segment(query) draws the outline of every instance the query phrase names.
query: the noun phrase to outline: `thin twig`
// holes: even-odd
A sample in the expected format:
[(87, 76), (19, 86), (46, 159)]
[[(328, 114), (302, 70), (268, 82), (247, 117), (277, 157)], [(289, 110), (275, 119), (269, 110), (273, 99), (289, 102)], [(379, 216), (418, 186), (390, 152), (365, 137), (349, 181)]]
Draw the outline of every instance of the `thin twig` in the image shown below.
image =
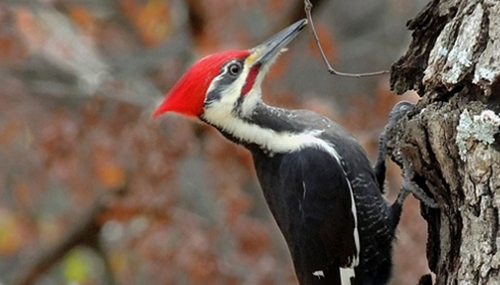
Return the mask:
[(321, 45), (319, 37), (314, 26), (314, 23), (312, 19), (311, 11), (313, 6), (310, 0), (304, 0), (304, 8), (308, 21), (309, 21), (314, 38), (323, 60), (327, 67), (329, 73), (335, 75), (349, 77), (357, 77), (357, 78), (373, 76), (381, 75), (390, 73), (386, 70), (366, 73), (348, 73), (340, 72), (334, 69), (329, 62), (323, 49)]

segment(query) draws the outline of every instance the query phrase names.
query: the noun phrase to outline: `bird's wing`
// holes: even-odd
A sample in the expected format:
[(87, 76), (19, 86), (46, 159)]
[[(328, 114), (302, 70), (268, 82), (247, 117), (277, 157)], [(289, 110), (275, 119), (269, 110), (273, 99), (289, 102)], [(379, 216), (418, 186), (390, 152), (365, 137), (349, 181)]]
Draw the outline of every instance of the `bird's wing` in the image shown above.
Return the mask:
[(359, 259), (359, 238), (357, 230), (356, 213), (351, 185), (341, 164), (331, 154), (312, 149), (313, 155), (303, 154), (308, 158), (308, 162), (303, 162), (303, 174), (302, 179), (303, 195), (301, 205), (304, 226), (313, 230), (317, 230), (330, 260), (342, 267), (354, 267), (357, 263)]
[(355, 275), (352, 268), (356, 266), (359, 259), (359, 239), (356, 226), (356, 213), (350, 184), (340, 162), (329, 152), (312, 145), (290, 156), (283, 162), (282, 167), (287, 169), (291, 175), (296, 175), (283, 180), (289, 182), (295, 189), (295, 197), (298, 201), (300, 216), (295, 218), (291, 232), (296, 242), (294, 250), (295, 262), (302, 275), (301, 279), (312, 282), (303, 284), (351, 284), (349, 279)]

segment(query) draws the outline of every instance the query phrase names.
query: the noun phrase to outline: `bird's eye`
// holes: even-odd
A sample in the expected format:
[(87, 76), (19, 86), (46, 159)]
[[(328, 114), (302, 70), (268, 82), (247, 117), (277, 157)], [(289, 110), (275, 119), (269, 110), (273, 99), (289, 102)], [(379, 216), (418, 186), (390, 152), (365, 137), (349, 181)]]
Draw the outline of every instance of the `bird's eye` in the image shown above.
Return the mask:
[(234, 64), (229, 65), (228, 70), (230, 75), (235, 76), (239, 74), (241, 70), (241, 65), (237, 63), (232, 63)]

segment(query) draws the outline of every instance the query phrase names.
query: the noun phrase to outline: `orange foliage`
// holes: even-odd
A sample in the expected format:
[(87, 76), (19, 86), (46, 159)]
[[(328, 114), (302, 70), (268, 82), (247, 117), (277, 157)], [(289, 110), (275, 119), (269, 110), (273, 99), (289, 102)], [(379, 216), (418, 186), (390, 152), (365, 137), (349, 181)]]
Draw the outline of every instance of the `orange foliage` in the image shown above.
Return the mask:
[(20, 226), (21, 224), (18, 218), (14, 212), (10, 212), (0, 209), (0, 255), (11, 255), (19, 251), (22, 245), (22, 234)]
[(105, 164), (96, 165), (95, 171), (99, 180), (104, 187), (108, 189), (116, 189), (126, 184), (126, 175), (124, 170), (121, 166), (108, 163), (103, 163)]
[(9, 62), (20, 60), (26, 56), (27, 52), (26, 47), (22, 44), (20, 40), (16, 35), (12, 35), (8, 33), (4, 34), (0, 33), (0, 62)]
[(171, 30), (172, 24), (171, 22), (169, 2), (168, 1), (154, 0), (149, 0), (143, 5), (137, 3), (137, 0), (121, 0), (120, 4), (124, 13), (132, 22), (144, 44), (149, 47), (158, 45), (159, 43), (163, 41)]
[(3, 145), (7, 145), (13, 142), (13, 141), (19, 134), (19, 129), (23, 127), (21, 122), (19, 120), (15, 120), (11, 119), (13, 120), (7, 120), (0, 131), (0, 143)]
[(29, 44), (36, 46), (41, 46), (45, 41), (45, 33), (42, 28), (38, 24), (32, 11), (28, 8), (20, 7), (15, 14), (17, 26), (20, 33), (22, 35), (27, 39)]
[(73, 6), (69, 8), (69, 12), (68, 10), (69, 16), (74, 22), (76, 24), (83, 30), (85, 34), (91, 36), (93, 33), (95, 29), (96, 25), (96, 20), (95, 18), (90, 11), (83, 6), (77, 5), (78, 6)]
[(269, 250), (270, 244), (270, 232), (267, 225), (256, 219), (242, 216), (237, 220), (232, 229), (237, 240), (239, 250), (244, 257), (256, 258), (261, 256)]
[(32, 185), (26, 181), (22, 181), (15, 184), (12, 190), (17, 204), (21, 207), (26, 208), (33, 207), (33, 203), (35, 202), (35, 198), (33, 195), (32, 190), (31, 192)]
[(273, 14), (277, 13), (282, 9), (286, 6), (284, 5), (289, 3), (284, 3), (287, 1), (281, 0), (274, 0), (272, 1), (267, 1), (266, 10), (268, 14)]

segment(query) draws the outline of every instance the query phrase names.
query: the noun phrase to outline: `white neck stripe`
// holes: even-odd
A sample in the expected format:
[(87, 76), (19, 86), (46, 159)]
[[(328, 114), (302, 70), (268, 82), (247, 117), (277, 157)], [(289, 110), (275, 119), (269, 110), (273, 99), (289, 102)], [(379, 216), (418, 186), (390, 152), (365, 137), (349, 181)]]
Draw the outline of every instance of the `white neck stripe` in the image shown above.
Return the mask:
[[(203, 115), (205, 120), (209, 123), (219, 128), (223, 131), (233, 136), (237, 139), (243, 142), (253, 143), (257, 145), (263, 150), (273, 153), (287, 153), (302, 149), (306, 147), (315, 146), (327, 151), (339, 161), (338, 153), (334, 150), (333, 153), (327, 143), (317, 137), (323, 131), (313, 130), (300, 133), (292, 133), (278, 132), (249, 123), (231, 114), (227, 114), (224, 110), (219, 110), (216, 108), (209, 108)], [(224, 122), (220, 125), (218, 122)]]

